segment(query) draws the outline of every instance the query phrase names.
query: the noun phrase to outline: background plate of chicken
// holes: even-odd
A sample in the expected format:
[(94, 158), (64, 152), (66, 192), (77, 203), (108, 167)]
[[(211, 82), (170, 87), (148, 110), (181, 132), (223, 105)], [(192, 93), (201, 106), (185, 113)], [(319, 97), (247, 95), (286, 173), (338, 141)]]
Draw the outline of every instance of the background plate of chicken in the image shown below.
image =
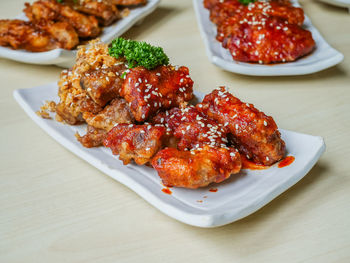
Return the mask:
[(80, 1), (66, 0), (37, 0), (31, 4), (27, 4), (24, 8), (24, 13), (16, 19), (4, 19), (0, 20), (0, 57), (31, 64), (54, 64), (63, 67), (71, 67), (74, 63), (76, 52), (76, 47), (87, 40), (99, 37), (103, 42), (108, 43), (116, 37), (124, 33), (136, 23), (140, 21), (155, 10), (161, 0), (105, 0), (101, 1), (93, 0)]
[[(312, 24), (296, 0), (259, 0), (255, 1), (249, 0), (193, 0), (194, 7), (201, 34), (205, 44), (207, 54), (211, 62), (224, 69), (231, 72), (248, 75), (261, 76), (304, 75), (317, 72), (333, 66), (341, 62), (344, 56), (329, 45)], [(244, 5), (240, 2), (250, 3)]]

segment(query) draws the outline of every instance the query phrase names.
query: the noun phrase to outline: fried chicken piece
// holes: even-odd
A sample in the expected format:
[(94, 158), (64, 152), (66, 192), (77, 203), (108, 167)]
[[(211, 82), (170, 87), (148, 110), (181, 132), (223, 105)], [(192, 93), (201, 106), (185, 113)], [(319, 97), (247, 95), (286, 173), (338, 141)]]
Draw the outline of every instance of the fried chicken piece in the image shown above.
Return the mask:
[(72, 70), (64, 70), (61, 74), (60, 79), (58, 83), (59, 86), (59, 90), (58, 94), (60, 98), (60, 102), (56, 105), (56, 112), (60, 118), (56, 119), (62, 122), (62, 120), (71, 125), (79, 124), (84, 122), (84, 119), (82, 117), (82, 113), (86, 112), (90, 112), (96, 114), (102, 110), (102, 107), (95, 103), (81, 87), (76, 85), (75, 80), (78, 79), (78, 84), (80, 77), (73, 74)]
[(130, 124), (134, 122), (134, 119), (130, 111), (128, 104), (125, 100), (120, 98), (116, 98), (100, 112), (96, 114), (89, 112), (84, 112), (83, 115), (84, 120), (91, 126), (108, 131), (109, 131), (118, 123), (123, 123)]
[(111, 24), (117, 20), (121, 18), (121, 16), (118, 9), (117, 9), (115, 5), (111, 4), (106, 1), (90, 0), (79, 1), (73, 0), (63, 0), (63, 3), (69, 6), (75, 10), (82, 13), (94, 16), (98, 19), (99, 23), (104, 26), (107, 26)]
[(241, 161), (240, 156), (237, 151), (232, 149), (228, 150), (223, 148), (213, 147), (206, 145), (201, 149), (190, 151), (182, 151), (172, 148), (166, 148), (158, 152), (152, 160), (151, 164), (162, 180), (164, 185), (189, 188), (193, 188), (204, 187), (214, 182), (217, 183), (221, 182), (229, 178), (231, 174), (235, 174), (239, 172), (241, 168)]
[(58, 83), (60, 101), (56, 108), (57, 113), (56, 118), (59, 121), (64, 121), (67, 123), (72, 125), (81, 123), (86, 121), (82, 117), (83, 112), (89, 112), (96, 114), (102, 110), (102, 107), (91, 98), (86, 90), (81, 87), (81, 79), (90, 69), (97, 70), (101, 68), (106, 69), (120, 64), (120, 61), (113, 57), (109, 56), (108, 51), (108, 45), (101, 42), (97, 39), (97, 40), (90, 41), (88, 45), (79, 47), (75, 64), (71, 70), (63, 70)]
[[(210, 9), (211, 9), (216, 5), (220, 3), (236, 2), (240, 2), (237, 0), (204, 0), (203, 3), (205, 8)], [(274, 2), (285, 5), (291, 5), (291, 4), (290, 0), (258, 0), (256, 3), (258, 4), (268, 2), (272, 3)]]
[(69, 6), (63, 5), (54, 0), (38, 0), (31, 5), (26, 2), (24, 12), (29, 19), (33, 22), (44, 20), (51, 21), (62, 21), (71, 24), (81, 38), (91, 38), (96, 37), (101, 33), (101, 29), (98, 25), (97, 19), (93, 16), (87, 16), (78, 12), (74, 10)]
[(114, 5), (125, 6), (130, 6), (143, 5), (147, 4), (147, 0), (104, 0), (107, 2)]
[(38, 24), (34, 24), (30, 22), (14, 19), (16, 20), (0, 20), (0, 46), (10, 46), (15, 49), (24, 49), (29, 51), (38, 52), (48, 51), (56, 48), (73, 49), (78, 43), (78, 38), (73, 28), (68, 24), (64, 22), (60, 22), (54, 23), (42, 21)]
[(143, 125), (125, 124), (118, 124), (108, 133), (107, 137), (104, 141), (104, 146), (111, 148), (113, 154), (118, 155), (119, 153), (119, 159), (122, 160), (125, 165), (130, 163), (133, 159), (137, 165), (142, 165), (150, 161), (152, 158), (161, 148), (166, 140), (166, 129), (162, 126)]
[(276, 17), (271, 17), (260, 14), (247, 14), (242, 17), (239, 13), (225, 20), (218, 28), (217, 40), (222, 41), (222, 47), (229, 49), (233, 59), (244, 62), (253, 62), (263, 64), (282, 62), (293, 61), (313, 51), (315, 44), (311, 32), (307, 31), (296, 25), (290, 24), (286, 21)]
[(103, 142), (107, 136), (107, 131), (100, 129), (95, 128), (89, 125), (87, 127), (87, 132), (84, 136), (80, 136), (77, 132), (76, 135), (75, 135), (78, 140), (83, 146), (87, 148), (98, 147), (103, 145)]
[(165, 125), (178, 141), (177, 144), (177, 149), (182, 150), (197, 149), (207, 145), (220, 147), (228, 149), (226, 144), (228, 143), (227, 134), (229, 131), (227, 128), (213, 120), (209, 119), (200, 112), (192, 105), (185, 108), (173, 108), (169, 111), (163, 112), (154, 117), (153, 122), (154, 123)]
[(189, 71), (187, 67), (182, 67), (176, 68), (172, 66), (160, 66), (151, 71), (143, 67), (137, 67), (129, 70), (127, 74), (123, 85), (120, 94), (131, 104), (130, 108), (137, 121), (144, 121), (152, 117), (157, 111), (169, 109), (169, 108), (178, 106), (192, 99), (193, 95), (193, 89), (192, 91), (193, 82), (189, 75)]
[(84, 73), (80, 81), (82, 87), (94, 101), (96, 103), (102, 107), (106, 105), (110, 101), (115, 98), (119, 96), (119, 92), (122, 85), (124, 81), (120, 76), (126, 69), (125, 63), (121, 63), (108, 68), (100, 68), (98, 69), (92, 68)]
[(227, 92), (223, 86), (219, 90), (215, 90), (211, 93), (205, 96), (204, 101), (196, 106), (198, 110), (202, 112), (210, 118), (228, 127), (232, 135), (232, 142), (238, 149), (241, 154), (245, 155), (249, 159), (257, 163), (265, 165), (271, 165), (282, 159), (285, 154), (285, 144), (281, 137), (276, 124), (271, 116), (267, 116), (262, 112), (258, 110), (251, 104), (245, 104), (228, 92)]
[(242, 16), (247, 13), (256, 14), (264, 14), (268, 16), (273, 16), (281, 18), (286, 20), (290, 24), (295, 24), (301, 26), (304, 21), (304, 13), (302, 9), (298, 7), (294, 7), (290, 5), (284, 5), (277, 2), (268, 2), (270, 1), (262, 2), (255, 2), (248, 5), (243, 5), (237, 0), (235, 1), (230, 1), (216, 4), (210, 11), (210, 18), (212, 22), (218, 25), (224, 22), (228, 18), (241, 13)]

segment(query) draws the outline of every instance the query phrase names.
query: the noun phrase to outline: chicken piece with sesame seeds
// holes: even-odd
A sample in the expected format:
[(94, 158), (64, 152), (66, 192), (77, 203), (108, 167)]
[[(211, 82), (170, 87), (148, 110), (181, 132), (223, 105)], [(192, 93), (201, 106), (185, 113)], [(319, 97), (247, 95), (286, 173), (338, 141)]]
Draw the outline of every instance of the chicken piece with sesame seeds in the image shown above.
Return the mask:
[(233, 59), (244, 62), (251, 62), (263, 64), (282, 62), (288, 62), (293, 61), (312, 52), (315, 47), (315, 42), (310, 31), (305, 30), (297, 25), (286, 23), (286, 21), (277, 17), (267, 16), (263, 14), (254, 14), (246, 13), (245, 15), (237, 14), (227, 19), (218, 27), (217, 40), (222, 42), (223, 47), (229, 49)]
[(110, 67), (97, 68), (99, 69), (92, 68), (85, 72), (80, 80), (81, 86), (95, 102), (102, 107), (106, 105), (110, 101), (115, 98), (119, 96), (119, 92), (122, 85), (124, 81), (120, 76), (126, 69), (125, 63), (121, 63)]
[(240, 14), (242, 15), (244, 20), (244, 14), (248, 13), (255, 14), (264, 14), (268, 16), (273, 16), (278, 17), (285, 20), (290, 24), (295, 24), (301, 26), (304, 21), (304, 13), (302, 8), (289, 5), (282, 4), (275, 1), (254, 2), (247, 5), (243, 5), (237, 0), (233, 0), (220, 3), (218, 3), (211, 8), (210, 13), (210, 18), (212, 22), (218, 25), (222, 24), (226, 19), (235, 15)]
[(192, 188), (204, 187), (212, 183), (219, 183), (229, 178), (231, 174), (235, 174), (239, 172), (241, 168), (241, 161), (240, 156), (236, 150), (214, 147), (206, 145), (202, 148), (191, 151), (180, 151), (174, 148), (166, 148), (158, 152), (152, 160), (151, 164), (162, 180), (164, 185), (169, 186)]
[(153, 123), (165, 125), (177, 140), (177, 148), (180, 150), (198, 149), (206, 145), (227, 148), (228, 141), (227, 136), (229, 130), (221, 124), (219, 124), (215, 121), (208, 118), (191, 105), (184, 108), (174, 108), (168, 111), (160, 113), (153, 119)]
[(96, 128), (105, 130), (107, 132), (111, 130), (115, 125), (119, 123), (123, 123), (130, 124), (134, 122), (134, 119), (127, 102), (121, 98), (116, 98), (100, 112), (96, 114), (89, 112), (84, 112), (83, 117), (87, 124)]
[(206, 96), (201, 104), (197, 104), (197, 109), (202, 112), (210, 118), (228, 127), (232, 136), (230, 138), (233, 144), (238, 148), (239, 152), (254, 162), (265, 165), (271, 165), (282, 159), (285, 154), (285, 142), (281, 139), (281, 135), (273, 118), (256, 109), (253, 105), (244, 103), (221, 87)]
[[(236, 0), (204, 0), (203, 3), (205, 8), (210, 9), (214, 8), (214, 6), (220, 3), (238, 2), (240, 1)], [(291, 4), (290, 0), (258, 0), (257, 3), (272, 2), (274, 2), (285, 5), (291, 5)], [(239, 3), (242, 5), (244, 4)]]
[(128, 70), (122, 87), (120, 93), (130, 105), (131, 110), (136, 120), (140, 122), (145, 121), (153, 117), (158, 111), (173, 108), (191, 100), (193, 96), (193, 82), (189, 75), (189, 71), (187, 67), (160, 66), (152, 70), (148, 70), (143, 67), (138, 67)]
[(104, 146), (110, 148), (115, 155), (119, 155), (119, 159), (122, 160), (125, 165), (130, 163), (133, 159), (137, 165), (142, 165), (148, 163), (152, 158), (163, 146), (167, 138), (166, 130), (164, 126), (159, 125), (155, 126), (149, 124), (139, 125), (129, 124), (117, 124), (113, 129), (108, 132), (107, 136), (104, 141)]

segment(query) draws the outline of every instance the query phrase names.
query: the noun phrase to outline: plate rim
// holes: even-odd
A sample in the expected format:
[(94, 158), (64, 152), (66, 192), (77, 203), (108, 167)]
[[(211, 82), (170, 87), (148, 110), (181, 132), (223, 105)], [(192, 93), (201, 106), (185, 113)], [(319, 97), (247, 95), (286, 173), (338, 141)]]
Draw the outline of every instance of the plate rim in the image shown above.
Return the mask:
[[(121, 170), (112, 169), (100, 161), (95, 156), (85, 153), (82, 148), (75, 146), (72, 140), (67, 139), (58, 131), (51, 127), (31, 109), (30, 105), (25, 99), (23, 93), (27, 92), (31, 89), (17, 89), (12, 92), (15, 99), (29, 117), (52, 138), (65, 148), (105, 174), (134, 191), (143, 199), (165, 214), (183, 223), (198, 227), (209, 228), (221, 226), (234, 222), (247, 216), (257, 211), (298, 182), (307, 174), (316, 163), (325, 150), (326, 146), (322, 137), (305, 134), (293, 131), (281, 130), (290, 133), (313, 137), (318, 143), (317, 151), (313, 155), (310, 162), (307, 163), (306, 167), (300, 167), (293, 177), (286, 178), (284, 182), (277, 185), (272, 189), (256, 198), (247, 206), (240, 207), (239, 211), (235, 210), (233, 211), (217, 212), (209, 214), (206, 210), (201, 210), (193, 208), (186, 204), (179, 207), (180, 200), (169, 195), (164, 195), (161, 199), (149, 189), (131, 178), (123, 171), (126, 166), (122, 166)], [(50, 83), (48, 84), (31, 88), (57, 88), (57, 83)], [(188, 208), (193, 209), (191, 213)], [(172, 205), (175, 201), (176, 205)]]

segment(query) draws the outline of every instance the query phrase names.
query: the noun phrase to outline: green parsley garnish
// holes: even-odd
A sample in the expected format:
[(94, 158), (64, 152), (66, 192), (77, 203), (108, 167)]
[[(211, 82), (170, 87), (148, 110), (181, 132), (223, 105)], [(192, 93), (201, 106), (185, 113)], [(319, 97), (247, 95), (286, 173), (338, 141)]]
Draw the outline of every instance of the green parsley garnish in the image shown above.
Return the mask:
[(163, 65), (169, 65), (169, 59), (161, 47), (156, 47), (149, 44), (145, 42), (140, 42), (131, 40), (127, 40), (123, 38), (117, 38), (112, 41), (109, 47), (109, 55), (110, 55), (116, 58), (120, 58), (125, 57), (129, 68), (132, 68), (138, 66), (143, 66), (149, 70), (153, 69), (158, 66)]
[(257, 0), (239, 0), (239, 2), (245, 5), (247, 5), (251, 3), (253, 3)]

